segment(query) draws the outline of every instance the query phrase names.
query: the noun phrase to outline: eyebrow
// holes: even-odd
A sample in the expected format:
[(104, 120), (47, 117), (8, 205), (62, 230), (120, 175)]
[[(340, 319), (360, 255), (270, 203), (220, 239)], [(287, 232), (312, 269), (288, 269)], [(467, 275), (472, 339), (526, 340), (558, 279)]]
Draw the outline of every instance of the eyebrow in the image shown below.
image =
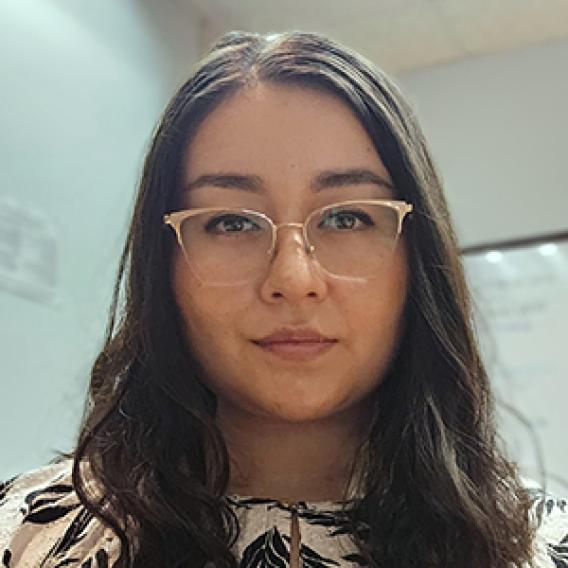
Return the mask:
[[(382, 176), (365, 168), (353, 168), (342, 170), (326, 170), (319, 173), (312, 181), (310, 185), (312, 191), (317, 192), (329, 188), (334, 188), (355, 185), (366, 185), (371, 184), (394, 190), (394, 185)], [(185, 191), (190, 191), (201, 187), (208, 186), (241, 190), (256, 193), (264, 193), (264, 187), (262, 178), (256, 175), (247, 175), (232, 173), (203, 174), (185, 186)]]

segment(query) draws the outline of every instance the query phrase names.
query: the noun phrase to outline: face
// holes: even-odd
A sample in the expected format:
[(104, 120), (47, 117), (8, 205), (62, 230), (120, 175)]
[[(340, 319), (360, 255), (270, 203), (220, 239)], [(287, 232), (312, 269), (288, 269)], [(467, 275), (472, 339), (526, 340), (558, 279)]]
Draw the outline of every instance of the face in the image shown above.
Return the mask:
[[(383, 378), (394, 353), (401, 330), (408, 278), (404, 244), (401, 239), (379, 279), (358, 281), (339, 279), (320, 270), (315, 260), (306, 253), (300, 229), (288, 228), (279, 231), (273, 259), (250, 284), (219, 287), (203, 284), (190, 269), (178, 246), (173, 259), (173, 292), (184, 321), (188, 341), (203, 369), (205, 381), (218, 398), (218, 412), (236, 412), (281, 422), (302, 422), (349, 415), (360, 416)], [(261, 184), (255, 192), (227, 184), (198, 186), (183, 193), (180, 208), (241, 207), (265, 213), (277, 223), (303, 222), (308, 214), (317, 207), (352, 199), (394, 198), (389, 186), (368, 182), (326, 187), (314, 192), (312, 182), (323, 172), (365, 168), (391, 184), (390, 177), (366, 132), (347, 105), (332, 95), (297, 86), (279, 86), (261, 83), (240, 91), (212, 112), (200, 126), (187, 151), (184, 164), (186, 185), (204, 175), (226, 173), (257, 177)], [(282, 328), (310, 328), (335, 341), (322, 353), (287, 356), (262, 347), (254, 342)]]

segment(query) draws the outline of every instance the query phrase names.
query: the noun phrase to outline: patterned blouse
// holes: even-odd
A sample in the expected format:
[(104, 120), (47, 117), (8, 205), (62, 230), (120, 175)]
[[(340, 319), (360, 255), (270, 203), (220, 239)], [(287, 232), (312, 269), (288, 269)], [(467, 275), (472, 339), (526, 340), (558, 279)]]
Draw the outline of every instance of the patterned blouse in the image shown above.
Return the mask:
[[(0, 485), (0, 546), (1, 566), (9, 568), (36, 568), (77, 567), (81, 568), (112, 567), (119, 556), (119, 542), (113, 532), (90, 514), (80, 503), (71, 483), (71, 459), (27, 472)], [(343, 505), (339, 502), (300, 502), (292, 505), (281, 501), (233, 495), (225, 497), (239, 519), (241, 534), (234, 551), (242, 567), (259, 567), (289, 566), (292, 518), (296, 517), (300, 535), (300, 566), (306, 568), (359, 567), (365, 564), (349, 537)], [(531, 490), (534, 499), (533, 520), (540, 518), (534, 549), (534, 567), (539, 568), (568, 568), (568, 511), (565, 501), (555, 499), (536, 490)]]

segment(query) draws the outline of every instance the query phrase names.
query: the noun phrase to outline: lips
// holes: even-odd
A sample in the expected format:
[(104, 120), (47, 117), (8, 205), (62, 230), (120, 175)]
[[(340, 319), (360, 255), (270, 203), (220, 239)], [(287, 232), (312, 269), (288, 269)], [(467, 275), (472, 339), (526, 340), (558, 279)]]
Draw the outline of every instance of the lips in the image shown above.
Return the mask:
[(256, 341), (257, 344), (263, 346), (285, 344), (314, 344), (335, 343), (337, 340), (323, 338), (317, 339), (302, 339), (288, 338), (290, 339), (272, 340), (266, 340)]
[(253, 342), (263, 346), (282, 344), (312, 344), (333, 343), (337, 341), (337, 339), (329, 337), (311, 328), (298, 328), (294, 329), (284, 328), (276, 331)]
[(332, 351), (334, 346), (338, 341), (338, 339), (327, 336), (311, 328), (283, 328), (257, 340), (254, 340), (254, 344), (258, 346), (262, 351), (270, 357), (276, 357), (281, 360), (286, 360), (290, 362), (310, 364), (308, 362), (315, 362), (326, 353)]

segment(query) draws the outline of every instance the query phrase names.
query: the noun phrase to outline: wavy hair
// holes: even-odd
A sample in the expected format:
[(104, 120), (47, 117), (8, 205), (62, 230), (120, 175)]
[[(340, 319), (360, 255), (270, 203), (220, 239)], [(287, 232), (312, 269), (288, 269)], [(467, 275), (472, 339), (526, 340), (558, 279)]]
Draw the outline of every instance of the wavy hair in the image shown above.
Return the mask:
[(192, 356), (172, 294), (170, 267), (175, 241), (162, 222), (162, 215), (176, 208), (181, 183), (183, 155), (204, 118), (234, 93), (258, 81), (318, 89), (333, 94), (349, 106), (366, 129), (391, 176), (399, 197), (412, 203), (415, 209), (405, 230), (410, 276), (405, 328), (396, 358), (377, 393), (370, 437), (357, 458), (362, 474), (357, 481), (361, 497), (348, 513), (354, 542), (369, 565), (374, 568), (445, 567), (509, 568), (529, 564), (534, 534), (529, 521), (530, 501), (513, 463), (503, 455), (496, 433), (493, 397), (474, 335), (469, 297), (440, 180), (412, 108), (392, 80), (359, 54), (317, 33), (291, 32), (265, 35), (232, 31), (219, 39), (172, 98), (155, 132), (144, 165), (127, 239), (122, 253), (104, 345), (93, 366), (87, 403), (73, 456), (73, 483), (83, 505), (117, 534), (121, 547), (119, 567), (189, 566), (198, 568), (210, 561), (218, 568), (238, 566), (231, 549), (239, 535), (238, 521), (223, 498), (229, 479), (228, 451), (215, 420), (216, 398), (200, 377), (200, 363)]

